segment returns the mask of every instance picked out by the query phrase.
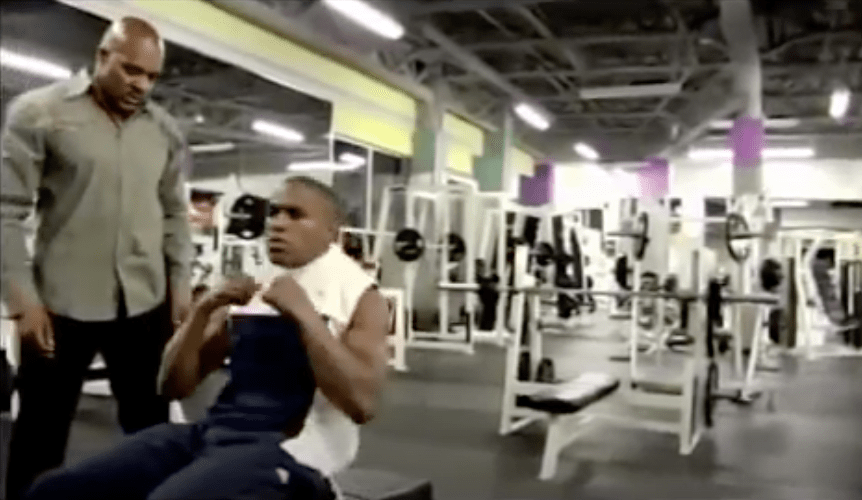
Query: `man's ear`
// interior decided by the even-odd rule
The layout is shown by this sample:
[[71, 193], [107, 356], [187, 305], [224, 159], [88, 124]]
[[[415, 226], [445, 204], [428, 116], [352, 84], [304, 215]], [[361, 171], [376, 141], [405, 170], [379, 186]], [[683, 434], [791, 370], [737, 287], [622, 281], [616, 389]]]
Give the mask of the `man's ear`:
[[94, 70], [98, 70], [99, 66], [106, 64], [110, 56], [110, 51], [104, 48], [99, 48], [96, 55], [95, 62], [95, 66]]

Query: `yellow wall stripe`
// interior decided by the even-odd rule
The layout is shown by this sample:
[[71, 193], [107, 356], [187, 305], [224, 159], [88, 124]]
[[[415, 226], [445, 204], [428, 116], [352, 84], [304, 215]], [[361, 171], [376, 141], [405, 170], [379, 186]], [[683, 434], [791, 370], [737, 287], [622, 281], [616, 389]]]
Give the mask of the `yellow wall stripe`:
[[511, 147], [509, 155], [513, 173], [528, 176], [533, 176], [534, 174], [535, 161], [532, 157], [520, 149]]

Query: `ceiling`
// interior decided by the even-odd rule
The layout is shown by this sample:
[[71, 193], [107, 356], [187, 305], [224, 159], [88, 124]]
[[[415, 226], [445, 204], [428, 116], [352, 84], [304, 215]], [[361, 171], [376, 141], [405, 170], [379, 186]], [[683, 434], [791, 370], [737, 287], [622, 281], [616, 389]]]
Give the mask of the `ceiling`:
[[[707, 126], [717, 117], [732, 118], [736, 108], [728, 105], [732, 91], [727, 44], [719, 25], [718, 0], [366, 0], [396, 16], [406, 27], [408, 35], [394, 42], [377, 37], [327, 8], [321, 0], [242, 0], [266, 6], [270, 15], [290, 18], [359, 56], [374, 58], [383, 67], [433, 89], [473, 118], [497, 124], [512, 104], [512, 89], [550, 110], [554, 125], [540, 133], [515, 120], [519, 141], [561, 162], [575, 158], [572, 143], [582, 140], [593, 145], [607, 161], [637, 161], [687, 139], [722, 141], [726, 131]], [[862, 91], [862, 0], [753, 0], [763, 71], [764, 108], [769, 118], [799, 118], [798, 126], [769, 131], [770, 140], [815, 144], [823, 157], [862, 158], [862, 124], [859, 95]], [[249, 131], [250, 119], [271, 117], [315, 132], [328, 130], [331, 108], [322, 101], [283, 88], [180, 47], [170, 47], [165, 76], [155, 94], [187, 128], [192, 141], [230, 140], [257, 153], [284, 146]], [[76, 68], [90, 65], [94, 48], [107, 22], [48, 0], [2, 3], [2, 46], [22, 45]], [[583, 99], [580, 91], [596, 87], [625, 86], [680, 84], [680, 91], [666, 96]], [[836, 81], [848, 86], [858, 95], [848, 120], [838, 124], [827, 116], [829, 96]], [[4, 67], [3, 98], [39, 83], [21, 75], [9, 76]]]
[[[229, 173], [237, 155], [254, 162], [273, 157], [281, 169], [290, 161], [320, 160], [329, 157], [328, 136], [331, 122], [331, 103], [282, 87], [243, 70], [201, 55], [183, 47], [168, 43], [164, 73], [153, 93], [153, 98], [169, 110], [180, 123], [191, 145], [231, 142], [237, 147], [233, 151], [216, 155], [197, 155], [196, 164], [206, 161], [223, 164], [225, 169], [214, 165], [206, 172], [213, 175]], [[96, 47], [109, 22], [52, 1], [44, 0], [29, 0], [25, 2], [3, 2], [0, 6], [0, 26], [3, 48], [54, 62], [75, 71], [83, 68], [92, 69]], [[49, 80], [3, 66], [2, 78], [2, 107], [4, 111], [9, 100], [23, 91], [47, 84]], [[254, 120], [266, 120], [286, 125], [303, 133], [307, 139], [302, 144], [291, 144], [253, 131], [251, 125]]]
[[[512, 89], [533, 99], [553, 114], [553, 127], [540, 134], [519, 123], [517, 134], [526, 143], [557, 159], [573, 158], [572, 146], [575, 141], [591, 142], [608, 160], [638, 160], [679, 142], [727, 132], [705, 126], [718, 117], [733, 119], [735, 108], [727, 104], [732, 91], [727, 43], [720, 29], [718, 0], [365, 0], [396, 16], [406, 27], [407, 35], [395, 43], [378, 38], [330, 10], [320, 0], [253, 0], [328, 37], [329, 41], [373, 58], [388, 69], [437, 90], [475, 118], [498, 123], [502, 112], [512, 106]], [[772, 140], [802, 141], [815, 145], [822, 156], [858, 158], [862, 153], [862, 127], [858, 99], [846, 123], [837, 123], [828, 117], [829, 94], [837, 81], [862, 94], [862, 0], [752, 0], [762, 64], [764, 107], [768, 118], [799, 118], [797, 127], [769, 131]], [[582, 88], [652, 85], [679, 84], [679, 91], [669, 95], [582, 99]]]

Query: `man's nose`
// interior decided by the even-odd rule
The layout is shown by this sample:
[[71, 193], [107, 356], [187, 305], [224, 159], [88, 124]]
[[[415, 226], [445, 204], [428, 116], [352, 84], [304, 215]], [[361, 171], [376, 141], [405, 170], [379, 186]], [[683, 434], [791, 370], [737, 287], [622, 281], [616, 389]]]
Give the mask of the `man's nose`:
[[152, 88], [154, 83], [149, 77], [145, 76], [137, 76], [132, 81], [132, 86], [138, 93], [148, 95]]

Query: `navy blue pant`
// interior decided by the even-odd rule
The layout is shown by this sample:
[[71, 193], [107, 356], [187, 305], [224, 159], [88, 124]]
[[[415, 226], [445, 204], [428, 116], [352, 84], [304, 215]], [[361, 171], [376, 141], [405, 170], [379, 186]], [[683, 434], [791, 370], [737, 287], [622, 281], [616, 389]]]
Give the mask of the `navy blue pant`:
[[127, 438], [115, 448], [68, 468], [51, 471], [40, 478], [25, 496], [27, 500], [99, 500], [103, 499], [150, 500], [334, 500], [335, 496], [328, 481], [316, 471], [298, 463], [278, 445], [285, 437], [280, 433], [242, 432], [198, 422], [198, 424], [163, 424], [147, 429]]

